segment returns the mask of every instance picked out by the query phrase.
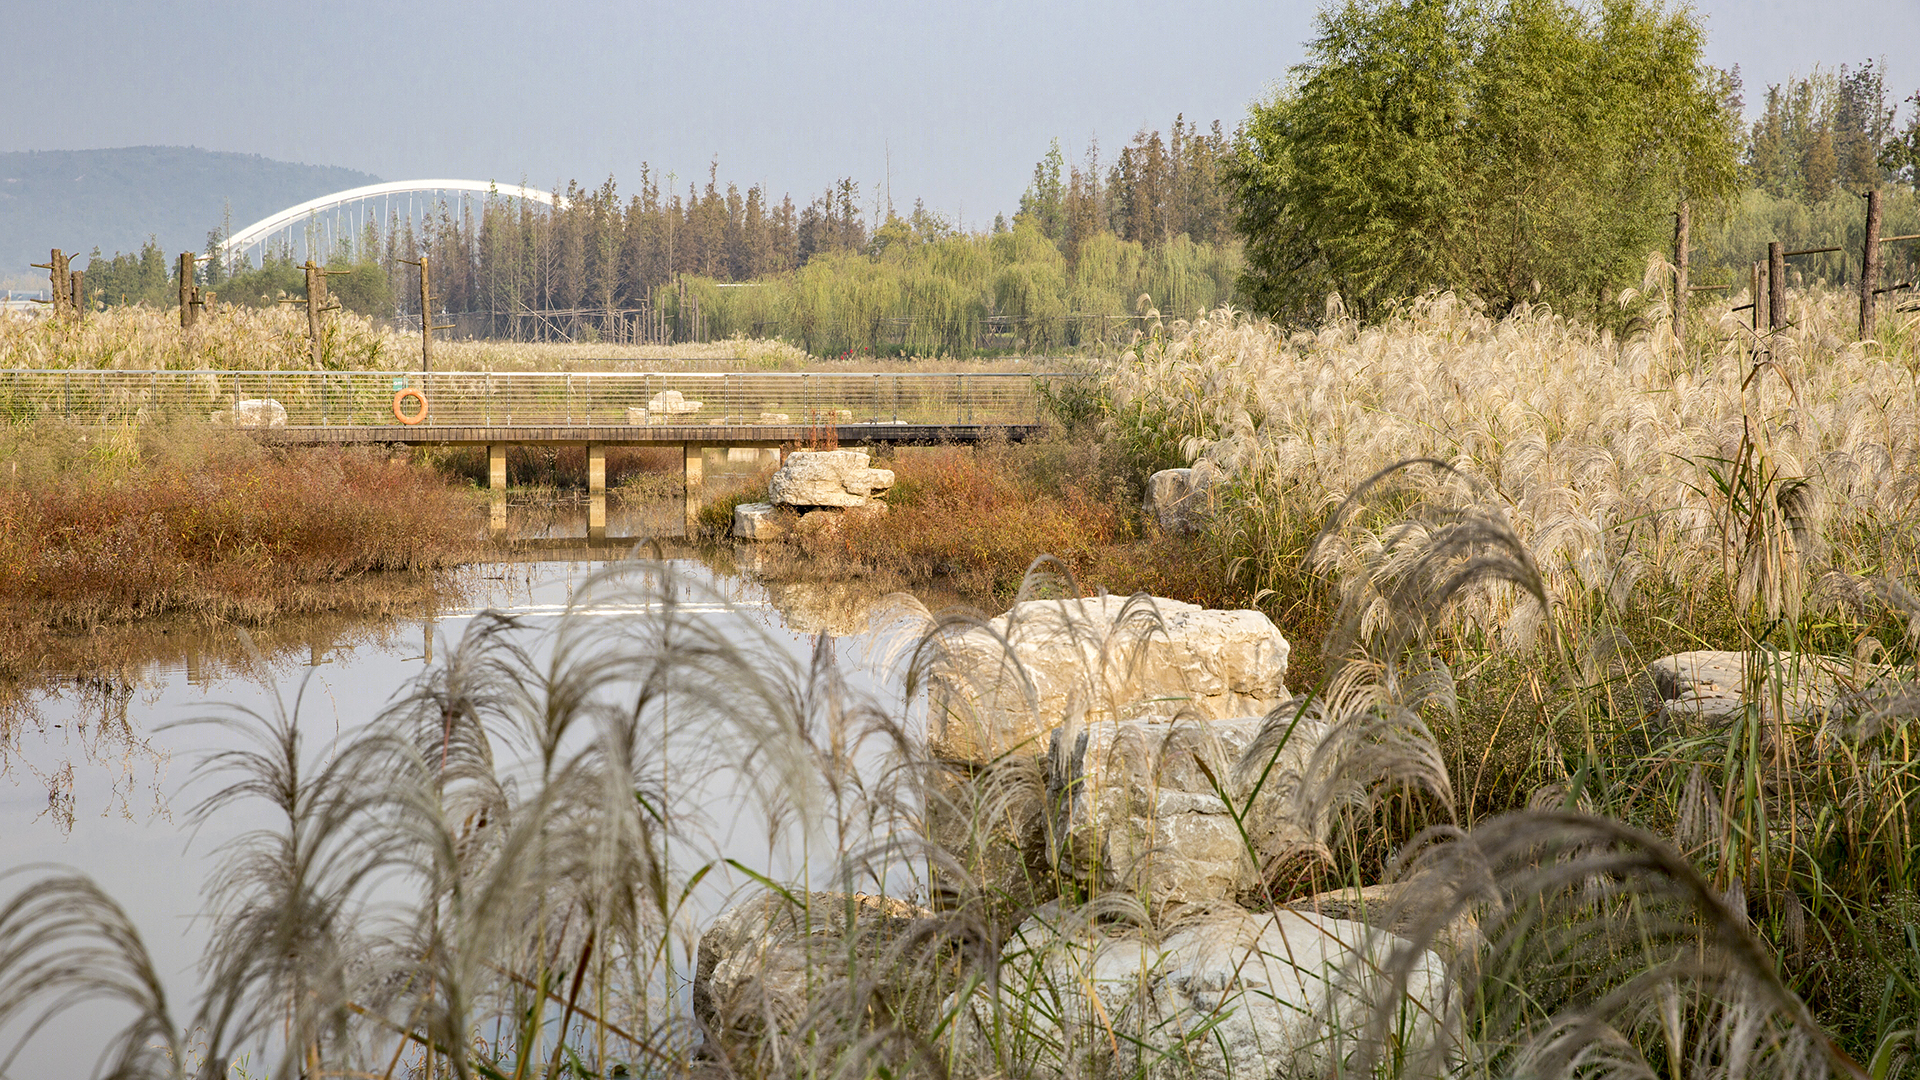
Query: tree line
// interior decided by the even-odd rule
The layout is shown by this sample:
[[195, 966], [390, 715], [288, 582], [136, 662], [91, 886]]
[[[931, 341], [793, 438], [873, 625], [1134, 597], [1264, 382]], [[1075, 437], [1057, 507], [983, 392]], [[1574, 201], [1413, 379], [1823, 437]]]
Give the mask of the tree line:
[[[636, 190], [569, 183], [552, 209], [502, 197], [438, 208], [420, 224], [397, 218], [337, 244], [327, 263], [349, 272], [329, 282], [343, 306], [373, 314], [417, 314], [417, 273], [403, 261], [430, 255], [439, 310], [483, 314], [493, 333], [510, 337], [655, 334], [676, 339], [739, 332], [783, 337], [814, 350], [1044, 348], [1103, 340], [1146, 311], [1182, 316], [1227, 301], [1296, 323], [1321, 318], [1329, 294], [1363, 317], [1426, 289], [1455, 289], [1501, 310], [1540, 302], [1605, 323], [1621, 316], [1607, 298], [1641, 279], [1648, 252], [1669, 249], [1674, 211], [1683, 200], [1694, 209], [1696, 281], [1733, 283], [1772, 238], [1800, 247], [1852, 242], [1859, 191], [1871, 183], [1888, 188], [1886, 230], [1920, 232], [1920, 93], [1903, 121], [1874, 62], [1770, 85], [1749, 123], [1739, 76], [1704, 63], [1698, 19], [1647, 0], [1616, 0], [1593, 10], [1560, 0], [1346, 0], [1323, 9], [1306, 61], [1235, 129], [1176, 118], [1165, 131], [1142, 129], [1108, 161], [1095, 143], [1070, 163], [1056, 139], [1035, 164], [1014, 216], [971, 231], [918, 203], [901, 210], [844, 176], [804, 203], [720, 180], [717, 163], [699, 185], [643, 166]], [[153, 249], [91, 263], [88, 290], [100, 302], [171, 302], [170, 261]], [[301, 275], [284, 249], [256, 267], [202, 263], [203, 283], [234, 303], [264, 304], [301, 292]], [[1797, 261], [1795, 275], [1846, 280], [1847, 255]], [[1907, 249], [1893, 253], [1896, 272], [1912, 260]]]

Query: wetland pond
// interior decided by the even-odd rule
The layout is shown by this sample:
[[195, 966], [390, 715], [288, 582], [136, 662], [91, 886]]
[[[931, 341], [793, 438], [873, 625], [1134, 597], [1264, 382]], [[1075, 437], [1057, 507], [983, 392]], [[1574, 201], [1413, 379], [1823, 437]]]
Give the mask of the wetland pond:
[[[19, 889], [22, 869], [55, 864], [86, 873], [126, 909], [163, 977], [176, 1022], [186, 1023], [199, 996], [200, 963], [209, 932], [203, 888], [219, 862], [222, 847], [253, 829], [276, 827], [245, 801], [195, 823], [192, 809], [213, 790], [193, 772], [207, 755], [236, 748], [234, 730], [194, 719], [294, 709], [311, 759], [322, 761], [336, 738], [375, 718], [491, 611], [513, 616], [512, 646], [526, 651], [531, 671], [553, 658], [557, 631], [584, 584], [631, 553], [625, 545], [533, 552], [462, 569], [460, 606], [369, 625], [289, 622], [251, 633], [156, 635], [145, 657], [116, 670], [51, 673], [0, 703], [0, 867], [9, 870], [6, 895]], [[830, 651], [851, 692], [905, 717], [912, 711], [887, 660], [899, 631], [869, 623], [865, 602], [815, 587], [766, 585], [739, 571], [727, 553], [653, 550], [688, 591], [683, 613], [722, 639], [754, 639], [778, 664], [781, 652], [802, 672], [821, 649]], [[708, 851], [685, 856], [704, 861], [733, 859], [779, 880], [831, 886], [832, 869], [802, 861], [803, 839], [747, 808], [749, 781], [721, 770], [705, 772], [692, 802], [702, 810]], [[0, 1076], [78, 1075], [93, 1069], [104, 1035], [124, 1021], [88, 1006], [68, 1011], [35, 1037], [10, 1068], [3, 1059], [19, 1032], [0, 1030]], [[752, 881], [722, 865], [692, 895], [679, 937], [690, 948], [702, 924]], [[577, 528], [572, 511], [564, 507], [527, 531], [548, 538]], [[602, 602], [585, 617], [612, 620], [641, 613]], [[755, 555], [736, 549], [741, 564]]]

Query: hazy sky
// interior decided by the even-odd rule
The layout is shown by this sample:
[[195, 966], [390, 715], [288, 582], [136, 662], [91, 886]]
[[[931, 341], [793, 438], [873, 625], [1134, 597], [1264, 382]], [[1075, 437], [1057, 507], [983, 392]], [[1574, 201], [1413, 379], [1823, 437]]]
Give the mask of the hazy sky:
[[[1111, 154], [1142, 126], [1167, 127], [1175, 114], [1232, 125], [1301, 56], [1318, 3], [1302, 0], [1267, 3], [987, 2], [968, 5], [858, 2], [827, 6], [742, 0], [615, 4], [578, 0], [296, 4], [261, 2], [69, 0], [31, 5], [0, 20], [0, 85], [9, 113], [0, 125], [0, 150], [182, 144], [360, 169], [391, 179], [446, 177], [552, 184], [613, 176], [631, 189], [645, 160], [685, 185], [718, 158], [721, 177], [805, 199], [842, 174], [857, 178], [869, 200], [890, 188], [903, 211], [916, 196], [975, 227], [1013, 208], [1050, 136], [1077, 157], [1092, 136]], [[1920, 0], [1710, 0], [1696, 6], [1708, 18], [1710, 61], [1743, 68], [1749, 99], [1792, 73], [1884, 56], [1896, 98], [1920, 88]]]

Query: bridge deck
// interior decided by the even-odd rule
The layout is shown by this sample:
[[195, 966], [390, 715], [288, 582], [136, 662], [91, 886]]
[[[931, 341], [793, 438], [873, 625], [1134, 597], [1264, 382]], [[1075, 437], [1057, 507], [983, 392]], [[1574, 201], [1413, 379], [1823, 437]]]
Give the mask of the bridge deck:
[[818, 426], [741, 424], [679, 425], [544, 425], [294, 426], [246, 429], [260, 441], [288, 445], [359, 445], [372, 444], [451, 445], [531, 444], [542, 445], [641, 445], [774, 446], [818, 443], [829, 429], [840, 445], [891, 445], [914, 446], [975, 443], [1003, 439], [1016, 442], [1040, 436], [1046, 429], [1044, 424], [918, 424], [881, 422]]

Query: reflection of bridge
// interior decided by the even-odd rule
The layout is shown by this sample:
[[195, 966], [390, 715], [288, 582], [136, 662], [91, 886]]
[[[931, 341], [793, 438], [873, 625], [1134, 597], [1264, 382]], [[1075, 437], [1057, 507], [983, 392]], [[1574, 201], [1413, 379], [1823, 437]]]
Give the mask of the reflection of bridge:
[[[584, 445], [588, 455], [591, 536], [604, 537], [606, 445], [681, 445], [689, 525], [698, 508], [705, 448], [759, 448], [773, 454], [800, 445], [923, 445], [1023, 439], [1041, 432], [1047, 388], [1068, 375], [1031, 373], [459, 372], [0, 370], [0, 415], [15, 422], [48, 417], [94, 426], [120, 426], [173, 416], [237, 423], [272, 443], [312, 445], [487, 445], [495, 525], [504, 525], [507, 445]], [[395, 400], [409, 390], [426, 398], [426, 415], [413, 425], [400, 423], [395, 409], [418, 412], [418, 402]]]
[[228, 266], [267, 244], [276, 234], [286, 233], [289, 252], [294, 234], [298, 231], [305, 247], [305, 256], [322, 260], [331, 253], [338, 239], [350, 236], [357, 241], [371, 223], [383, 237], [390, 221], [404, 209], [403, 221], [416, 222], [422, 213], [430, 216], [450, 192], [463, 205], [475, 195], [491, 199], [521, 199], [554, 206], [554, 195], [520, 185], [505, 186], [477, 181], [452, 179], [429, 179], [383, 183], [355, 188], [316, 198], [275, 213], [232, 234], [223, 244], [222, 253]]

